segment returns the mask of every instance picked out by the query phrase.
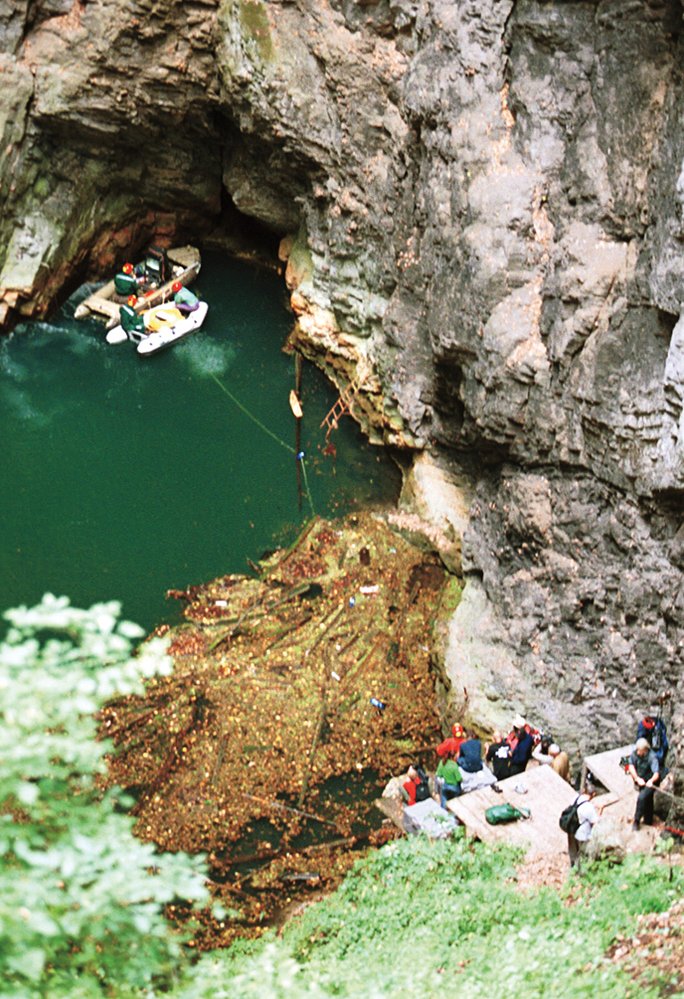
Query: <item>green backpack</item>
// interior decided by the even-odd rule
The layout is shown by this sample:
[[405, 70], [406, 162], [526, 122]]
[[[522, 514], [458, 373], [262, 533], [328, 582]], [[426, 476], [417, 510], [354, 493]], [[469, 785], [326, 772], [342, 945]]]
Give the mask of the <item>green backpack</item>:
[[526, 819], [530, 818], [531, 813], [529, 809], [525, 808], [518, 808], [508, 803], [492, 806], [485, 810], [485, 818], [488, 823], [493, 825], [502, 824], [522, 819]]

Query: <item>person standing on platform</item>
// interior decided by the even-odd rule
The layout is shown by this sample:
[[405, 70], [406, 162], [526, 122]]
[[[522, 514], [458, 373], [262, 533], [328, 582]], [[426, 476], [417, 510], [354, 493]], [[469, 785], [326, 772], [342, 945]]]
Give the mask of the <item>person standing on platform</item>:
[[568, 832], [568, 850], [571, 868], [575, 868], [581, 874], [581, 857], [592, 834], [594, 827], [600, 818], [593, 802], [596, 792], [595, 786], [591, 782], [586, 781], [577, 800], [577, 829], [573, 832]]
[[497, 781], [506, 779], [510, 774], [510, 765], [511, 747], [500, 731], [495, 731], [490, 745], [488, 746], [486, 754], [486, 761], [493, 773]]
[[554, 771], [567, 782], [571, 783], [569, 755], [556, 744], [554, 742], [549, 748], [549, 755], [552, 757], [551, 766]]
[[637, 832], [642, 818], [646, 825], [653, 825], [654, 798], [656, 787], [660, 778], [660, 765], [657, 755], [646, 738], [639, 738], [636, 743], [635, 748], [630, 757], [628, 771], [633, 780], [638, 791], [637, 800], [632, 829]]

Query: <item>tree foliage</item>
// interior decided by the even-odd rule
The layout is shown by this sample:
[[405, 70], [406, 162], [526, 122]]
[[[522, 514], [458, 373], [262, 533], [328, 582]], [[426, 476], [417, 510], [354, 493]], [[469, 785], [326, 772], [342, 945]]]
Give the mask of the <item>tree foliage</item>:
[[113, 696], [142, 691], [145, 678], [171, 670], [163, 639], [149, 640], [134, 655], [132, 643], [144, 634], [135, 624], [119, 620], [120, 606], [115, 602], [95, 605], [88, 610], [73, 609], [67, 599], [46, 595], [38, 607], [9, 610], [5, 615], [9, 625], [0, 649], [0, 996], [101, 996], [104, 992], [124, 996], [159, 982], [169, 985], [182, 957], [181, 939], [171, 932], [163, 914], [164, 905], [175, 898], [205, 901], [207, 894], [201, 872], [202, 858], [157, 853], [153, 845], [134, 838], [126, 800], [118, 788], [102, 794], [96, 783], [111, 745], [97, 739], [96, 711]]

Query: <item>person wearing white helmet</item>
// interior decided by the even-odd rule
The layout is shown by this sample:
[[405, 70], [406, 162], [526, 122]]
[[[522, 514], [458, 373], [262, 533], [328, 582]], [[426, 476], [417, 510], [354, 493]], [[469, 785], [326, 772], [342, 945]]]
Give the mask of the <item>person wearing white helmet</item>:
[[523, 772], [526, 768], [533, 751], [534, 743], [534, 737], [530, 732], [525, 718], [519, 714], [513, 719], [512, 748], [510, 760], [510, 776], [515, 776]]

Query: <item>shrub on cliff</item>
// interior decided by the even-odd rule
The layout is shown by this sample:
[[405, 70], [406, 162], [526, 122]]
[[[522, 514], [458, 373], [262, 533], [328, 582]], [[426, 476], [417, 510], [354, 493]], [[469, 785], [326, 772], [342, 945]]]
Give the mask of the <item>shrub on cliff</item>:
[[46, 596], [38, 607], [15, 609], [4, 614], [10, 625], [0, 649], [0, 996], [125, 996], [159, 983], [168, 986], [182, 958], [180, 938], [170, 932], [162, 907], [175, 898], [202, 900], [206, 895], [198, 858], [157, 854], [153, 845], [134, 839], [124, 797], [115, 789], [100, 795], [96, 783], [110, 745], [97, 741], [95, 713], [111, 696], [141, 691], [144, 677], [171, 671], [162, 641], [148, 641], [134, 657], [132, 641], [143, 636], [138, 626], [118, 621], [118, 603], [99, 604], [86, 611], [72, 608], [66, 599]]

